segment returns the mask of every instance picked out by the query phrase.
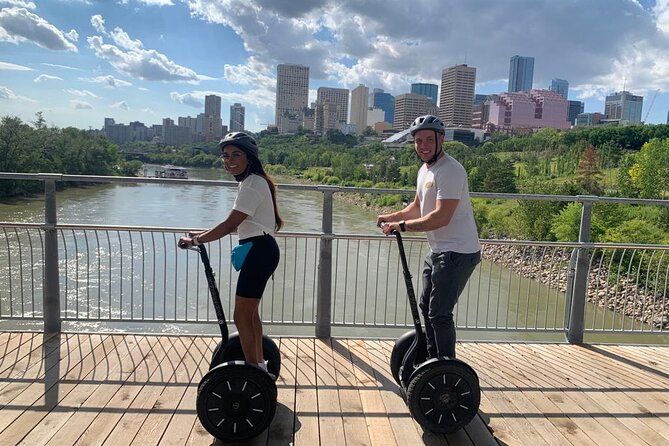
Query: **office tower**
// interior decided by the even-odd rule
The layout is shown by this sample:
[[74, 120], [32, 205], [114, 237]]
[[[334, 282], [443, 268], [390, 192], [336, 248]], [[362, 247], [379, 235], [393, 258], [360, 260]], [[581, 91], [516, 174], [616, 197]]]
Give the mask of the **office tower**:
[[667, 124], [669, 124], [669, 110], [667, 113]]
[[[281, 123], [282, 119], [289, 121], [296, 121], [301, 124], [303, 120], [303, 113], [308, 104], [309, 76], [309, 67], [295, 64], [279, 64], [277, 67], [277, 79], [275, 113], [275, 121], [280, 133], [283, 133]], [[285, 128], [293, 126], [285, 125]]]
[[438, 86], [433, 84], [423, 83], [412, 83], [411, 86], [411, 93], [420, 94], [426, 96], [431, 99], [436, 106], [437, 102], [438, 90]]
[[229, 126], [231, 132], [239, 132], [244, 131], [245, 121], [245, 107], [239, 103], [235, 103], [230, 106], [230, 128]]
[[221, 114], [221, 97], [214, 95], [206, 95], [205, 98], [205, 114], [211, 116], [220, 118]]
[[406, 94], [398, 95], [395, 99], [395, 105], [393, 129], [401, 131], [408, 129], [411, 124], [417, 117], [428, 114], [437, 115], [437, 106], [426, 96], [413, 93]]
[[350, 123], [356, 126], [356, 133], [360, 135], [363, 133], [367, 125], [368, 103], [369, 88], [361, 84], [351, 91], [351, 102]]
[[471, 127], [472, 121], [472, 113], [475, 91], [476, 68], [461, 64], [442, 70], [439, 116], [446, 126], [454, 126]]
[[569, 82], [565, 80], [556, 78], [551, 81], [551, 85], [550, 85], [548, 90], [557, 92], [562, 95], [566, 99], [568, 99]]
[[510, 64], [508, 88], [508, 92], [513, 92], [522, 91], [529, 92], [532, 88], [533, 81], [534, 57], [525, 57], [516, 55], [510, 58]]
[[394, 122], [394, 118], [395, 98], [391, 94], [385, 93], [383, 89], [374, 88], [370, 101], [370, 106], [382, 109], [385, 114], [384, 121], [393, 124]]
[[634, 95], [627, 91], [621, 91], [605, 97], [605, 113], [606, 119], [610, 119], [637, 123], [641, 122], [641, 118], [643, 103], [643, 97]]
[[576, 121], [578, 115], [584, 112], [584, 102], [578, 101], [573, 101], [569, 100], [568, 103], [568, 120], [570, 124], [574, 125]]
[[335, 107], [331, 109], [331, 113], [334, 113], [334, 120], [338, 123], [347, 123], [349, 93], [348, 89], [325, 87], [320, 87], [317, 91], [317, 105], [323, 105], [327, 103], [331, 104]]

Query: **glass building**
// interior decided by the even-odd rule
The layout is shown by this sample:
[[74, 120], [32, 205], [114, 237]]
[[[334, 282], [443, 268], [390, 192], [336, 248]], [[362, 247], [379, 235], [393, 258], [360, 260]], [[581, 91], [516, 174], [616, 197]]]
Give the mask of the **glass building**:
[[516, 55], [510, 58], [510, 66], [508, 88], [508, 92], [514, 92], [523, 91], [528, 92], [532, 89], [533, 81], [534, 57], [525, 57]]
[[438, 86], [434, 84], [422, 83], [412, 83], [411, 86], [411, 93], [424, 95], [428, 97], [435, 105], [437, 104], [438, 90]]

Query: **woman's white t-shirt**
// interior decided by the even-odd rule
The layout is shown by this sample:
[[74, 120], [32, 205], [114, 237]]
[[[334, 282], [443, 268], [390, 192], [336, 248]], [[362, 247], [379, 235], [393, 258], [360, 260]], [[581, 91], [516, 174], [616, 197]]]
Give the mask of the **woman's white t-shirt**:
[[267, 234], [274, 236], [275, 226], [275, 218], [274, 207], [268, 182], [261, 176], [255, 174], [251, 174], [238, 184], [238, 193], [232, 208], [249, 216], [237, 228], [239, 239], [245, 239], [251, 237]]

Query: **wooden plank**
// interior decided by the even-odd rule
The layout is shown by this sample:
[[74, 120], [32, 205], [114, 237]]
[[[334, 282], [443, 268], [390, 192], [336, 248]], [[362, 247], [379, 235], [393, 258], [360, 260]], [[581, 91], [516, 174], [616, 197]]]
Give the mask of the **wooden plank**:
[[[0, 434], [0, 444], [19, 444], [29, 433], [33, 429], [40, 424], [45, 416], [73, 392], [75, 401], [80, 397], [79, 392], [89, 390], [84, 386], [80, 385], [88, 374], [95, 368], [97, 363], [104, 353], [114, 347], [114, 339], [106, 335], [103, 342], [96, 345], [90, 353], [84, 354], [74, 367], [67, 371], [62, 377], [57, 374], [45, 378], [46, 391], [36, 388], [39, 384], [33, 388], [37, 392], [43, 393], [31, 403], [31, 407], [23, 412], [5, 429]], [[22, 395], [28, 395], [33, 392], [26, 391]], [[0, 417], [4, 418], [0, 410]]]
[[[8, 335], [4, 337], [6, 341], [2, 347], [0, 354], [0, 377], [12, 376], [16, 372], [17, 368], [25, 367], [26, 359], [31, 357], [33, 352], [41, 353], [43, 343], [45, 336], [37, 333], [13, 333], [11, 337]], [[40, 353], [39, 359], [42, 358]]]
[[[392, 376], [390, 369], [390, 353], [393, 347], [381, 341], [372, 341], [365, 341], [371, 366], [385, 407], [398, 445], [418, 444], [435, 445], [446, 445], [450, 443], [445, 436], [425, 431], [411, 416], [407, 406], [399, 392], [399, 387]], [[459, 444], [466, 445], [471, 443], [464, 442]]]
[[393, 432], [390, 422], [388, 418], [386, 409], [380, 394], [379, 387], [374, 375], [374, 369], [370, 364], [369, 356], [366, 350], [364, 341], [358, 340], [348, 339], [347, 343], [354, 369], [354, 374], [359, 388], [360, 396], [371, 442], [370, 445], [393, 445], [398, 444]]
[[176, 369], [174, 374], [157, 398], [144, 422], [131, 443], [144, 445], [157, 444], [169, 424], [181, 401], [188, 387], [192, 384], [199, 382], [200, 377], [199, 370], [200, 362], [204, 361], [208, 364], [209, 356], [199, 355], [193, 347], [194, 343], [194, 338], [180, 337], [174, 351], [178, 353], [182, 359]]
[[279, 342], [281, 355], [282, 367], [280, 375], [277, 381], [278, 394], [277, 399], [277, 409], [273, 420], [269, 428], [268, 445], [281, 445], [292, 444], [294, 440], [295, 418], [296, 383], [297, 363], [297, 339], [281, 338]]
[[137, 343], [129, 344], [126, 339], [128, 335], [115, 335], [116, 349], [108, 354], [108, 361], [115, 365], [106, 376], [96, 372], [97, 381], [101, 382], [95, 390], [71, 415], [72, 415], [47, 442], [48, 446], [73, 445], [104, 408], [138, 364], [132, 361], [132, 350], [145, 350], [149, 348], [150, 341], [148, 337], [141, 337]]
[[195, 406], [196, 402], [198, 385], [204, 375], [208, 372], [210, 363], [211, 352], [220, 339], [219, 337], [209, 338], [210, 337], [203, 338], [197, 337], [194, 342], [196, 354], [204, 359], [200, 362], [198, 370], [183, 396], [175, 413], [162, 436], [159, 444], [164, 446], [193, 445], [198, 445], [212, 444], [212, 436], [206, 431], [197, 418]]
[[[65, 376], [77, 377], [81, 370], [81, 362], [87, 358], [91, 352], [100, 345], [107, 336], [95, 335], [81, 337], [74, 335], [65, 335], [67, 341], [64, 354], [58, 352], [51, 355], [42, 367], [42, 372], [35, 372], [38, 376], [36, 381], [12, 382], [0, 392], [0, 405], [4, 406], [0, 412], [0, 431], [4, 433], [8, 428], [13, 427], [8, 435], [13, 437], [19, 427], [12, 425], [29, 410], [25, 417], [31, 418], [37, 413], [39, 404], [43, 401], [45, 407], [49, 407], [57, 401], [60, 389], [57, 385], [61, 378], [61, 368]], [[40, 419], [46, 414], [43, 407], [40, 411]], [[4, 438], [0, 433], [0, 439]], [[15, 444], [11, 442], [6, 444]]]
[[[627, 427], [598, 404], [592, 397], [596, 392], [607, 388], [606, 382], [595, 374], [588, 371], [593, 363], [584, 358], [580, 358], [576, 349], [565, 350], [565, 346], [555, 345], [538, 345], [534, 344], [529, 349], [539, 352], [542, 358], [554, 367], [553, 375], [565, 376], [566, 383], [575, 389], [563, 392], [567, 396], [595, 420], [605, 431], [599, 429], [597, 425], [593, 424], [588, 425], [586, 430], [591, 438], [601, 444], [641, 444], [645, 443], [638, 435]], [[583, 425], [587, 420], [578, 419], [578, 424]], [[569, 410], [574, 407], [570, 405], [563, 410]], [[586, 388], [588, 392], [581, 390]]]
[[[193, 338], [171, 337], [165, 337], [161, 342], [163, 350], [167, 353], [164, 359], [150, 377], [148, 382], [142, 388], [105, 441], [105, 444], [117, 446], [130, 445], [152, 410], [161, 408], [158, 402], [162, 393], [169, 388], [169, 383], [183, 383], [184, 379], [188, 378], [188, 372], [183, 365], [183, 360], [193, 342]], [[180, 394], [176, 398], [178, 402], [187, 385], [179, 389]]]
[[321, 438], [320, 445], [324, 446], [329, 445], [340, 445], [344, 436], [344, 431], [342, 413], [337, 386], [336, 374], [331, 343], [331, 339], [315, 339], [315, 357], [317, 392], [317, 397], [319, 420], [319, 431], [322, 433]]
[[316, 371], [314, 357], [315, 352], [313, 339], [301, 338], [297, 340], [297, 352], [295, 414], [296, 419], [295, 445], [312, 445], [317, 443], [320, 439], [318, 412]]
[[333, 352], [333, 362], [338, 390], [343, 424], [345, 441], [347, 446], [362, 446], [370, 445], [371, 442], [363, 412], [363, 407], [348, 347], [346, 339], [331, 339], [331, 344]]
[[164, 359], [168, 352], [163, 349], [164, 337], [149, 336], [149, 346], [145, 349], [138, 341], [145, 336], [134, 335], [126, 338], [126, 342], [132, 345], [137, 343], [139, 348], [131, 349], [130, 357], [134, 367], [132, 371], [113, 396], [74, 444], [78, 445], [101, 444], [116, 427], [119, 420], [153, 373]]

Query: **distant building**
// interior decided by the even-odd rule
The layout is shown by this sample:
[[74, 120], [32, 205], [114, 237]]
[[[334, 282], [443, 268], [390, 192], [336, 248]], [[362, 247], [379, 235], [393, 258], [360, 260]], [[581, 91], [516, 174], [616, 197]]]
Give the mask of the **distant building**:
[[551, 81], [551, 85], [550, 85], [548, 90], [556, 92], [563, 96], [566, 99], [568, 99], [569, 82], [565, 80], [556, 78]]
[[529, 131], [542, 128], [568, 129], [570, 125], [567, 120], [568, 112], [568, 102], [560, 94], [547, 90], [532, 90], [527, 92], [502, 93], [489, 103], [489, 114], [486, 126], [493, 130], [499, 130], [509, 132]]
[[481, 94], [475, 94], [474, 96], [474, 100], [473, 105], [475, 106], [483, 104], [485, 102], [489, 95]]
[[223, 126], [221, 118], [204, 113], [200, 113], [196, 119], [196, 140], [200, 141], [209, 142], [214, 141], [218, 142], [222, 137], [224, 133], [227, 133], [227, 126]]
[[197, 140], [197, 118], [193, 118], [189, 116], [187, 117], [178, 117], [178, 126], [183, 127], [187, 127], [190, 129], [192, 142]]
[[163, 143], [170, 146], [178, 146], [190, 143], [192, 142], [192, 138], [190, 128], [181, 126], [175, 125], [173, 120], [169, 118], [165, 118], [163, 121], [161, 138]]
[[534, 57], [525, 57], [516, 55], [510, 58], [510, 65], [508, 87], [508, 93], [522, 91], [528, 92], [532, 89], [533, 81]]
[[372, 91], [370, 102], [370, 106], [379, 108], [383, 110], [385, 114], [384, 121], [392, 124], [394, 121], [395, 97], [381, 89], [376, 88]]
[[594, 113], [582, 113], [578, 114], [575, 123], [576, 126], [586, 126], [599, 125], [603, 117], [601, 113], [596, 112]]
[[367, 125], [368, 103], [369, 89], [365, 85], [361, 84], [351, 91], [350, 123], [356, 127], [356, 133], [360, 135], [363, 133]]
[[[323, 109], [326, 112], [327, 116], [322, 122], [324, 126], [322, 131], [326, 131], [328, 129], [337, 129], [339, 123], [347, 123], [349, 93], [348, 89], [325, 87], [320, 87], [317, 91], [317, 106], [323, 106], [330, 104], [327, 110]], [[316, 120], [318, 123], [318, 109]]]
[[575, 101], [569, 100], [568, 102], [569, 106], [568, 111], [568, 120], [571, 125], [575, 125], [576, 119], [578, 115], [584, 112], [584, 102], [579, 101]]
[[235, 103], [230, 106], [230, 123], [229, 128], [231, 132], [243, 132], [245, 127], [245, 107], [239, 103]]
[[393, 130], [406, 130], [417, 117], [428, 114], [437, 115], [438, 113], [437, 107], [427, 96], [411, 93], [399, 95], [395, 98], [395, 112], [394, 110], [395, 119], [393, 123]]
[[438, 85], [426, 83], [412, 83], [411, 86], [411, 93], [420, 94], [426, 96], [436, 105], [438, 96]]
[[221, 116], [221, 97], [214, 95], [206, 95], [205, 98], [205, 114], [220, 118]]
[[377, 123], [385, 122], [385, 113], [382, 109], [375, 107], [369, 107], [367, 114], [367, 126], [373, 127]]
[[309, 67], [293, 64], [279, 64], [277, 67], [277, 79], [275, 109], [275, 120], [276, 126], [281, 134], [281, 120], [285, 118], [297, 121], [300, 124], [303, 120], [303, 111], [308, 105], [309, 73]]
[[605, 97], [605, 109], [604, 113], [607, 120], [616, 120], [627, 123], [640, 123], [643, 104], [643, 97], [634, 95], [627, 91], [621, 91]]
[[441, 80], [441, 92], [439, 106], [439, 116], [446, 126], [454, 126], [471, 127], [472, 123], [472, 112], [475, 95], [475, 90], [476, 68], [461, 64], [443, 70]]

